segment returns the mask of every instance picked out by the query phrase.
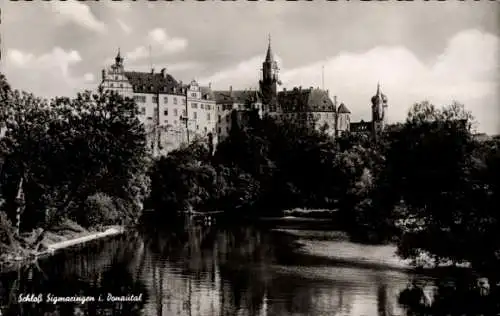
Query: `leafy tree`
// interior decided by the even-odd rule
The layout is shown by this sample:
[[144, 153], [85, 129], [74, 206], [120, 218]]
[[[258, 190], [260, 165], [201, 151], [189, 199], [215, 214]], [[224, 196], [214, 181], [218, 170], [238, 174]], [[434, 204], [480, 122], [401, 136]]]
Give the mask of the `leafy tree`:
[[2, 102], [3, 118], [6, 123], [5, 136], [0, 140], [0, 144], [4, 157], [1, 180], [3, 193], [6, 200], [5, 209], [12, 219], [15, 208], [15, 195], [21, 178], [22, 179], [26, 208], [21, 221], [25, 230], [41, 225], [46, 229], [65, 216], [77, 219], [82, 215], [83, 206], [88, 197], [99, 192], [127, 201], [129, 208], [137, 211], [140, 201], [147, 192], [147, 183], [143, 175], [147, 166], [144, 130], [137, 118], [137, 108], [133, 100], [123, 98], [117, 94], [100, 92], [93, 95], [89, 92], [79, 94], [76, 99], [58, 98], [48, 101], [37, 98], [30, 94], [13, 91]]

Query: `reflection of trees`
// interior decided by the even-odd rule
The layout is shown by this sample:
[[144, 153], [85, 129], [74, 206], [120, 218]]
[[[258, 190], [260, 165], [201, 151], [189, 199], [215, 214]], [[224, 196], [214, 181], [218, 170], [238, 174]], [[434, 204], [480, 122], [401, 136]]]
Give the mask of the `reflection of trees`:
[[466, 283], [459, 281], [452, 282], [447, 281], [438, 283], [431, 305], [427, 307], [423, 306], [422, 302], [417, 299], [411, 299], [411, 289], [405, 289], [400, 294], [400, 302], [406, 307], [407, 315], [437, 315], [435, 316], [448, 315], [452, 316], [459, 315], [498, 315], [500, 308], [499, 304], [500, 298], [498, 291], [489, 293], [489, 295], [481, 296], [477, 288], [471, 287]]
[[[90, 244], [82, 250], [71, 250], [63, 251], [48, 259], [40, 262], [38, 266], [34, 265], [25, 268], [0, 275], [0, 281], [6, 291], [14, 290], [15, 294], [9, 297], [2, 294], [2, 305], [8, 305], [8, 308], [2, 310], [4, 315], [73, 315], [74, 308], [78, 308], [88, 315], [138, 315], [148, 294], [144, 285], [130, 273], [130, 264], [135, 255], [137, 242], [136, 236], [126, 236]], [[25, 294], [33, 293], [50, 294], [54, 296], [75, 296], [98, 297], [100, 293], [105, 300], [107, 293], [111, 293], [115, 296], [127, 296], [133, 294], [143, 294], [142, 302], [89, 302], [82, 305], [70, 303], [61, 303], [55, 304], [49, 303], [33, 304], [16, 302], [20, 293]]]
[[[362, 300], [371, 295], [376, 305], [370, 305], [371, 313], [376, 313], [380, 316], [392, 315], [395, 311], [393, 290], [386, 276], [374, 271], [368, 272], [342, 267], [325, 267], [324, 271], [332, 275], [323, 275], [321, 265], [311, 265], [311, 260], [294, 252], [295, 244], [291, 236], [247, 227], [238, 227], [227, 229], [191, 225], [186, 230], [183, 225], [172, 224], [167, 231], [156, 231], [148, 229], [144, 234], [144, 259], [138, 259], [138, 265], [144, 273], [140, 278], [145, 279], [154, 296], [145, 310], [146, 315], [212, 315], [225, 316], [242, 315], [255, 316], [297, 314], [309, 315], [322, 313], [328, 315], [336, 313], [348, 315], [359, 312], [355, 307], [363, 304]], [[360, 284], [369, 288], [370, 294], [355, 295]], [[307, 267], [318, 273], [317, 277], [307, 275], [307, 270], [301, 271], [300, 265]], [[353, 270], [361, 275], [350, 277], [345, 275]]]

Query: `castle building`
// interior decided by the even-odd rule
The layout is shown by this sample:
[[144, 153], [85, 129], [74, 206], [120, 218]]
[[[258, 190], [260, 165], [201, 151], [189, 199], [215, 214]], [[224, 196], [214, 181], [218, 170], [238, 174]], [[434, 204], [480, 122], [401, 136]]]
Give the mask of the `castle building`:
[[279, 79], [279, 67], [273, 56], [270, 38], [265, 59], [262, 68], [262, 78], [260, 81], [260, 91], [263, 104], [263, 113], [274, 117], [278, 120], [292, 122], [299, 125], [323, 130], [327, 133], [333, 136], [349, 131], [350, 112], [344, 104], [338, 106], [336, 96], [332, 102], [327, 90], [316, 88], [302, 89], [302, 87], [296, 87], [290, 90], [283, 89], [282, 91], [278, 91], [278, 85], [282, 85]]
[[259, 91], [251, 90], [236, 90], [212, 91], [210, 83], [208, 87], [200, 86], [194, 79], [188, 84], [184, 84], [167, 73], [165, 67], [159, 72], [147, 72], [125, 71], [124, 62], [119, 50], [114, 63], [107, 69], [102, 70], [102, 79], [100, 87], [106, 91], [114, 91], [125, 97], [133, 98], [139, 106], [139, 120], [144, 124], [147, 137], [147, 145], [153, 155], [162, 155], [196, 139], [206, 139], [214, 145], [226, 138], [233, 126], [245, 124], [249, 116], [247, 114], [256, 110], [260, 116], [269, 116], [283, 122], [289, 122], [310, 128], [321, 130], [334, 137], [350, 132], [356, 133], [363, 132], [375, 134], [387, 125], [387, 97], [382, 93], [379, 84], [376, 93], [372, 98], [372, 121], [351, 122], [351, 113], [343, 102], [338, 105], [336, 95], [333, 101], [329, 95], [329, 91], [312, 87], [305, 89], [298, 87], [288, 90], [284, 88], [280, 91], [279, 67], [272, 53], [271, 40], [269, 39], [266, 55], [262, 65]]
[[351, 123], [350, 132], [355, 133], [369, 133], [375, 136], [383, 130], [387, 125], [387, 118], [388, 100], [386, 96], [381, 91], [380, 84], [378, 84], [376, 93], [371, 99], [371, 112], [372, 116], [370, 121], [364, 122], [366, 121], [355, 122]]
[[118, 52], [113, 65], [102, 71], [102, 80], [100, 86], [106, 91], [114, 91], [125, 97], [133, 98], [139, 106], [139, 119], [145, 126], [148, 147], [154, 155], [161, 155], [177, 148], [182, 144], [198, 138], [209, 137], [215, 144], [217, 140], [215, 132], [217, 113], [214, 95], [209, 87], [202, 87], [194, 80], [186, 85], [176, 80], [163, 69], [157, 74], [153, 69], [149, 72], [124, 71], [124, 60]]

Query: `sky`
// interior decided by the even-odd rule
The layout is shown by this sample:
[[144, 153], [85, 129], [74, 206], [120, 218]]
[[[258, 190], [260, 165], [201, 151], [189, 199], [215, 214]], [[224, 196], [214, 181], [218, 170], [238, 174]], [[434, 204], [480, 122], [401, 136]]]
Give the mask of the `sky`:
[[200, 84], [223, 90], [258, 88], [258, 81], [270, 34], [274, 53], [279, 64], [283, 88], [304, 87], [323, 87], [351, 110], [353, 121], [370, 119], [370, 98], [374, 95], [378, 81], [389, 100], [388, 116], [390, 122], [403, 121], [410, 106], [416, 102], [427, 100], [439, 107], [458, 100], [477, 118], [479, 132], [500, 133], [500, 5], [494, 1], [473, 1], [362, 2], [358, 1], [312, 2], [234, 2], [218, 1], [196, 2], [182, 1], [149, 3], [145, 1], [129, 2], [94, 1], [11, 2], [0, 0], [2, 10], [1, 39], [2, 60], [0, 66], [12, 86], [44, 97], [73, 96], [79, 91], [97, 88], [102, 68], [109, 66], [120, 47], [127, 70], [150, 71], [151, 65], [158, 71], [164, 68], [179, 81], [187, 82], [196, 79]]

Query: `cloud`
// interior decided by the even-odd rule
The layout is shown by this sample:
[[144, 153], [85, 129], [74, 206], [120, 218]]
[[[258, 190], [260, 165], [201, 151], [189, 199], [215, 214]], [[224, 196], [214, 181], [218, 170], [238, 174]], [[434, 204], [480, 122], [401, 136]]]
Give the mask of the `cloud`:
[[[260, 77], [260, 71], [265, 55], [258, 55], [246, 60], [226, 69], [220, 71], [207, 77], [200, 79], [200, 82], [210, 82], [214, 88], [223, 90], [228, 88], [230, 86], [242, 88], [258, 88]], [[274, 56], [275, 59], [281, 67], [282, 61], [279, 56]]]
[[84, 81], [91, 83], [93, 83], [95, 80], [95, 76], [91, 73], [85, 73], [83, 77]]
[[[342, 52], [324, 60], [293, 69], [286, 69], [280, 61], [282, 86], [290, 89], [295, 86], [322, 87], [322, 67], [324, 66], [325, 89], [329, 89], [331, 96], [337, 95], [340, 101], [345, 102], [353, 114], [353, 120], [370, 119], [370, 99], [376, 91], [377, 82], [380, 82], [384, 94], [388, 95], [389, 103], [388, 117], [391, 122], [404, 120], [409, 108], [413, 103], [428, 100], [439, 106], [448, 104], [455, 100], [464, 103], [467, 109], [472, 111], [479, 123], [479, 130], [491, 133], [500, 132], [498, 120], [491, 120], [491, 116], [499, 117], [500, 83], [499, 73], [500, 55], [500, 39], [496, 36], [476, 30], [465, 30], [450, 38], [445, 49], [433, 62], [425, 63], [406, 47], [400, 46], [380, 46], [361, 53]], [[248, 88], [257, 86], [263, 56], [253, 57], [234, 66], [214, 74], [206, 79], [218, 88], [226, 88], [232, 84], [234, 88]]]
[[94, 79], [93, 74], [86, 74], [83, 76], [73, 76], [71, 68], [80, 63], [82, 59], [78, 51], [72, 50], [65, 50], [59, 47], [55, 47], [49, 52], [38, 56], [15, 49], [11, 49], [7, 50], [6, 59], [4, 63], [4, 70], [9, 82], [14, 88], [21, 87], [32, 87], [30, 92], [42, 97], [52, 97], [63, 93], [70, 96], [83, 89], [90, 88], [84, 84]]
[[87, 5], [81, 2], [71, 1], [65, 2], [50, 2], [50, 7], [53, 12], [58, 14], [56, 16], [66, 23], [74, 23], [79, 25], [90, 30], [102, 33], [106, 31], [106, 25], [97, 19], [90, 9]]
[[106, 6], [110, 9], [125, 12], [131, 11], [132, 6], [130, 5], [132, 4], [127, 2], [121, 1], [116, 2], [112, 1], [105, 1], [104, 4]]
[[133, 50], [125, 54], [126, 58], [131, 61], [134, 61], [147, 58], [149, 55], [149, 47], [151, 47], [151, 53], [155, 55], [166, 54], [172, 54], [180, 52], [185, 50], [188, 44], [188, 40], [184, 38], [178, 37], [171, 37], [165, 30], [160, 28], [157, 28], [150, 31], [147, 36], [147, 45], [138, 46]]
[[121, 20], [119, 19], [117, 19], [117, 22], [123, 32], [127, 34], [130, 34], [132, 31], [131, 27], [129, 26]]

